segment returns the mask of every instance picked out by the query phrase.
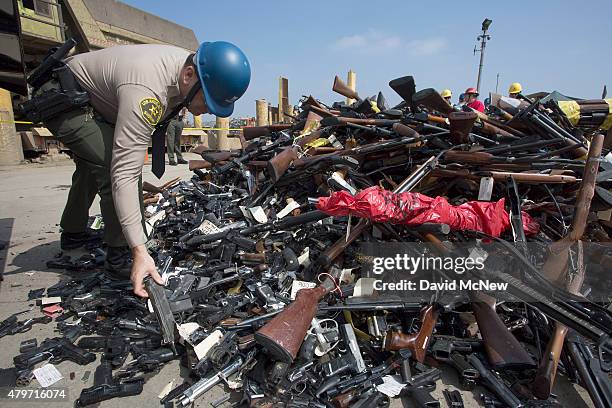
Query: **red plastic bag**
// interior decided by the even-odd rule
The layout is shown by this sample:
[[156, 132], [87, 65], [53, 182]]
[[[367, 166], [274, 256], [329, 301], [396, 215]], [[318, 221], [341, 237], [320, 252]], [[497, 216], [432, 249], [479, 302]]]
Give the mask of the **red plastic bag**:
[[[474, 230], [498, 237], [510, 226], [509, 215], [504, 207], [505, 199], [494, 202], [471, 201], [458, 206], [450, 205], [446, 199], [442, 197], [433, 198], [419, 193], [412, 193], [408, 192], [397, 194], [375, 186], [363, 190], [354, 196], [345, 191], [334, 192], [330, 197], [320, 197], [317, 204], [318, 209], [330, 215], [339, 216], [351, 215], [364, 218], [368, 218], [377, 223], [387, 222], [396, 224], [413, 225], [420, 225], [426, 223], [437, 223], [448, 224], [452, 230]], [[536, 234], [539, 230], [539, 224], [530, 217], [526, 212], [522, 212], [523, 226], [527, 235]]]

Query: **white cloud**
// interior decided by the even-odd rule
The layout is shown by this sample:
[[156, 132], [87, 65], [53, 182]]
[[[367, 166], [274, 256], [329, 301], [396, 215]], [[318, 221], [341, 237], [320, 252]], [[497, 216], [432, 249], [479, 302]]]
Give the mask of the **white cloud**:
[[414, 55], [424, 56], [425, 55], [431, 55], [435, 54], [445, 48], [447, 44], [445, 39], [441, 38], [428, 38], [430, 39], [416, 40], [412, 40], [407, 43], [407, 49]]
[[446, 40], [442, 38], [431, 38], [406, 41], [396, 35], [389, 34], [375, 29], [370, 29], [363, 33], [345, 36], [342, 37], [330, 44], [329, 48], [334, 51], [352, 52], [364, 55], [371, 55], [388, 53], [405, 49], [412, 55], [419, 56], [433, 55], [445, 48], [447, 44]]
[[362, 54], [378, 54], [398, 49], [401, 45], [401, 40], [399, 36], [389, 35], [381, 31], [370, 29], [362, 34], [358, 34], [341, 37], [330, 45], [330, 48], [335, 51], [353, 51]]

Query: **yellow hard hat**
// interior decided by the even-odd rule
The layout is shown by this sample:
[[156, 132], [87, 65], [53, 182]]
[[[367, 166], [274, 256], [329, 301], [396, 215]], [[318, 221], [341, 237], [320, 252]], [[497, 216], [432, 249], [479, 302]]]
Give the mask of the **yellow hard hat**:
[[510, 85], [509, 90], [508, 92], [511, 94], [519, 93], [522, 91], [522, 87], [520, 83], [516, 82]]
[[443, 98], [452, 97], [452, 93], [450, 89], [444, 89], [440, 94]]

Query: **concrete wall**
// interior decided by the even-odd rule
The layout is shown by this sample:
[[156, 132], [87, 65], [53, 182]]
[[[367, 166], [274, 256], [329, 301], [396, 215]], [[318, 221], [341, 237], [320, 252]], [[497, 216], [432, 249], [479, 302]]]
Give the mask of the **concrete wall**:
[[177, 45], [187, 49], [195, 50], [198, 46], [198, 42], [192, 30], [172, 22], [130, 6], [115, 0], [84, 0], [85, 5], [93, 17], [96, 21], [137, 33], [171, 44]]

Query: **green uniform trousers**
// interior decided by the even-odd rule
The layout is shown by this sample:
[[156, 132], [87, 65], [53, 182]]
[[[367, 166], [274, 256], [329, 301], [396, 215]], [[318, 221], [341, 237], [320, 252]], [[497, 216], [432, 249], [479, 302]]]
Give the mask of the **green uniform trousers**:
[[109, 246], [118, 247], [127, 245], [116, 213], [112, 195], [112, 187], [110, 173], [110, 166], [112, 154], [114, 127], [110, 124], [96, 117], [90, 109], [75, 109], [61, 114], [44, 123], [55, 138], [72, 151], [76, 168], [73, 174], [72, 183], [65, 208], [62, 215], [60, 225], [64, 231], [74, 233], [86, 231], [90, 207], [96, 194], [100, 194], [100, 206], [104, 224], [104, 242]]
[[174, 119], [170, 121], [167, 129], [166, 138], [166, 147], [169, 161], [171, 162], [175, 161], [175, 152], [178, 160], [184, 160], [181, 151], [181, 137], [184, 125], [183, 120]]

